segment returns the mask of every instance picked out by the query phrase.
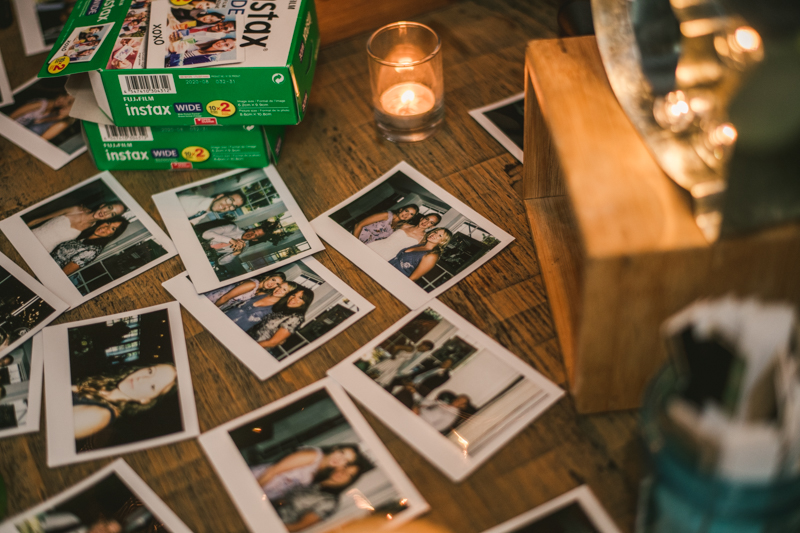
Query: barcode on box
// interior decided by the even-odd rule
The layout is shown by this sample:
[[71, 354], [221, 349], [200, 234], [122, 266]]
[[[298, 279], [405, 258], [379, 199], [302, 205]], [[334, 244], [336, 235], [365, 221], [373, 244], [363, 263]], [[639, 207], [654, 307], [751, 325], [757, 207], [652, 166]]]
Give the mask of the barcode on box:
[[141, 94], [176, 94], [176, 91], [172, 74], [158, 74], [156, 75], [121, 75], [119, 76], [122, 93], [124, 95]]
[[100, 125], [100, 131], [101, 137], [104, 142], [137, 141], [153, 141], [152, 130], [148, 127], [120, 127], [108, 125]]

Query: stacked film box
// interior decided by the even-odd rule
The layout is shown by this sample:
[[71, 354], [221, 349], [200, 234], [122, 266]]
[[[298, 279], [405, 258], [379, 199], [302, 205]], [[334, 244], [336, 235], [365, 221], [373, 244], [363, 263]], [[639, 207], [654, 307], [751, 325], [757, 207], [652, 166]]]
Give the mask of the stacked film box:
[[116, 126], [207, 126], [294, 125], [301, 121], [305, 113], [319, 49], [319, 32], [313, 0], [217, 0], [217, 8], [236, 18], [238, 63], [211, 66], [145, 68], [146, 48], [163, 44], [163, 32], [151, 31], [139, 19], [157, 2], [171, 1], [175, 8], [187, 5], [188, 0], [110, 0], [77, 0], [73, 10], [38, 77], [43, 78], [88, 73], [98, 105]]

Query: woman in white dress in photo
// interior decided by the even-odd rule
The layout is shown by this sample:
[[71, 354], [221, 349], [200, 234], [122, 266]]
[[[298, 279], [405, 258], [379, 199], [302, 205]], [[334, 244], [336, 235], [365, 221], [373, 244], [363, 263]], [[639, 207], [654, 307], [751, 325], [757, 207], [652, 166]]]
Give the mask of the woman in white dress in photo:
[[50, 254], [59, 244], [77, 239], [80, 234], [100, 222], [123, 214], [127, 209], [120, 201], [100, 204], [96, 209], [92, 210], [82, 205], [76, 205], [61, 209], [48, 214], [26, 222], [27, 226], [32, 229], [32, 233], [47, 251]]
[[435, 213], [429, 213], [421, 218], [417, 225], [411, 226], [406, 224], [400, 227], [385, 239], [379, 240], [370, 243], [366, 245], [384, 260], [388, 261], [395, 257], [399, 251], [418, 245], [424, 238], [427, 230], [437, 225], [441, 220], [441, 216]]

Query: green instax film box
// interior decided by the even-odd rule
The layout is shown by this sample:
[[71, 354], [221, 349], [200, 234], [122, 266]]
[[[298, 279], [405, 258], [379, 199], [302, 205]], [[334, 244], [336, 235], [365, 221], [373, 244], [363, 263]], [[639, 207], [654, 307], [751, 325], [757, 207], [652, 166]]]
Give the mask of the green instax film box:
[[285, 126], [201, 126], [121, 127], [82, 121], [84, 136], [90, 152], [98, 168], [102, 170], [181, 170], [211, 168], [260, 168], [276, 162], [281, 149]]
[[[319, 46], [319, 33], [313, 0], [216, 0], [216, 10], [228, 26], [192, 20], [175, 26], [175, 17], [161, 30], [156, 20], [173, 13], [185, 18], [200, 10], [192, 9], [193, 0], [78, 0], [71, 14], [39, 75], [43, 78], [88, 72], [98, 104], [117, 126], [294, 125], [302, 120], [313, 78]], [[212, 34], [230, 37], [233, 50], [211, 56], [201, 56], [203, 39]], [[195, 52], [177, 54], [165, 48], [179, 35]], [[144, 68], [148, 63], [162, 65], [169, 68]]]

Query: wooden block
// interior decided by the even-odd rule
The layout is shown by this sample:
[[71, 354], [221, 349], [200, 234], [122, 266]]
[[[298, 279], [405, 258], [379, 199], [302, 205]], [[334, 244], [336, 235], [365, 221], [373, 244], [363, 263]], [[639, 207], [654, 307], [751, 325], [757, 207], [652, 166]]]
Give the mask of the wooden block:
[[706, 242], [694, 221], [688, 196], [664, 174], [618, 104], [605, 75], [593, 36], [530, 42], [526, 54], [525, 200], [542, 274], [547, 289], [576, 407], [581, 413], [638, 407], [646, 383], [667, 357], [658, 332], [663, 320], [698, 298], [719, 296], [729, 293], [800, 302], [800, 277], [795, 274], [800, 255], [800, 224], [791, 224], [712, 244]]

